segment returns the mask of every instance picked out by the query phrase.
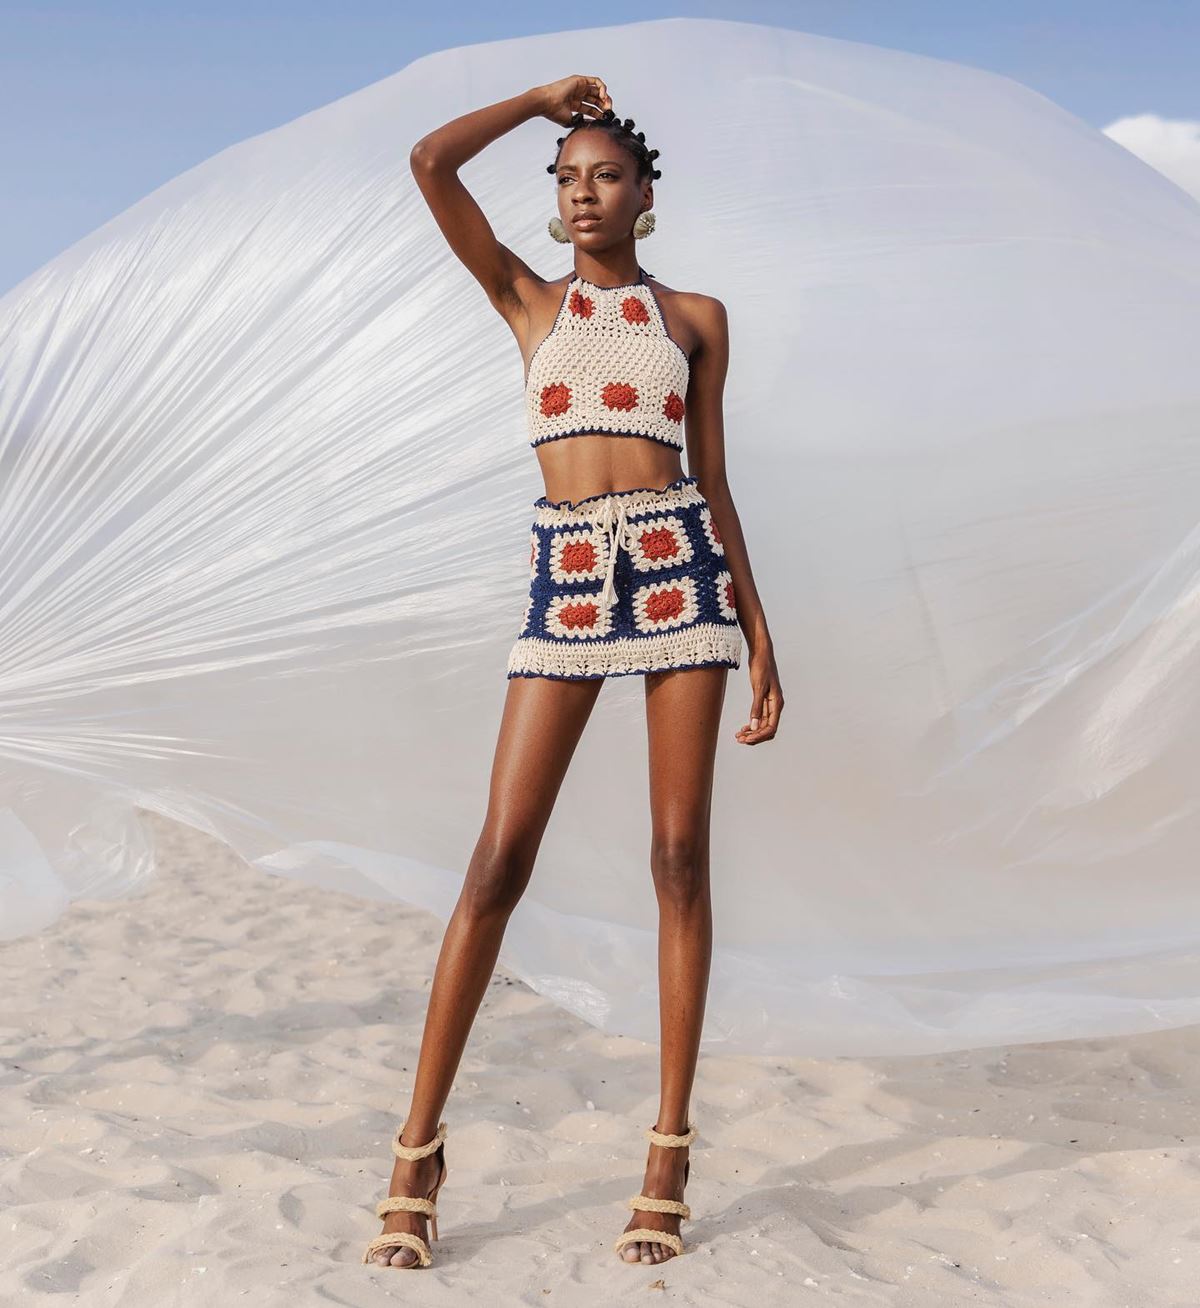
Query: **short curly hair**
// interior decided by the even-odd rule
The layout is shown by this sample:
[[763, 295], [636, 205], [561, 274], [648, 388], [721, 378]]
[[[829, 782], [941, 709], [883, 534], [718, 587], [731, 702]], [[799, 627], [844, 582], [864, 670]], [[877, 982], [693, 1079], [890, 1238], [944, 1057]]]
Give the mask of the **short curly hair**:
[[648, 178], [656, 181], [662, 173], [654, 167], [654, 161], [659, 155], [658, 149], [646, 149], [644, 132], [634, 132], [635, 121], [629, 118], [622, 120], [617, 119], [612, 109], [607, 109], [595, 119], [587, 118], [581, 113], [575, 113], [567, 124], [572, 130], [557, 139], [558, 150], [553, 162], [547, 166], [546, 171], [552, 174], [556, 172], [563, 144], [576, 131], [582, 128], [604, 130], [632, 157], [637, 167], [637, 180]]

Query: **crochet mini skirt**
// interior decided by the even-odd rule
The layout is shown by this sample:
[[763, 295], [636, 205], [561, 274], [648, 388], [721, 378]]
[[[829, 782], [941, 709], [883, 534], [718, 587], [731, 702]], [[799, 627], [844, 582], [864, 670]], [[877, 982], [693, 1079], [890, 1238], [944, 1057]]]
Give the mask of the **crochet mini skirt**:
[[590, 679], [705, 666], [740, 667], [742, 637], [722, 542], [708, 504], [693, 475], [685, 475], [664, 488], [644, 487], [589, 496], [577, 502], [535, 499], [529, 544], [530, 589], [520, 631], [507, 660], [507, 676]]

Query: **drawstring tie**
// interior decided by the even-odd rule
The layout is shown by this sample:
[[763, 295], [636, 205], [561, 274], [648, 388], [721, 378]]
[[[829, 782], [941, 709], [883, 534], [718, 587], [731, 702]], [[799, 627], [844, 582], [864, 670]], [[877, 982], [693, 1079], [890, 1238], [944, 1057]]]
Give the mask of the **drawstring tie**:
[[609, 541], [607, 567], [601, 594], [601, 605], [606, 608], [611, 607], [616, 603], [615, 570], [618, 548], [625, 543], [628, 550], [627, 538], [628, 528], [626, 502], [625, 498], [616, 499], [610, 498], [605, 501], [604, 510], [598, 524], [608, 537]]

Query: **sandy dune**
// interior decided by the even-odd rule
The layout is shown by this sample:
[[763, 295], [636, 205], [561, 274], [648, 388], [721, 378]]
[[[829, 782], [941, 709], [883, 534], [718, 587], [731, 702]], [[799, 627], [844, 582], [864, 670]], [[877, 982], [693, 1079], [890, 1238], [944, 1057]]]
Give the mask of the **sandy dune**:
[[693, 1107], [701, 1138], [694, 1148], [686, 1256], [658, 1268], [622, 1266], [610, 1249], [640, 1179], [658, 1079], [655, 1047], [598, 1033], [501, 973], [495, 978], [447, 1110], [449, 1168], [435, 1268], [405, 1272], [361, 1266], [361, 1248], [380, 1228], [371, 1205], [387, 1191], [390, 1133], [405, 1110], [440, 924], [424, 914], [328, 894], [252, 871], [213, 839], [147, 814], [162, 863], [159, 879], [137, 899], [75, 907], [52, 931], [0, 946], [4, 1006], [0, 1112], [6, 1239], [0, 1265], [0, 1303], [187, 1308], [191, 1305], [543, 1304], [866, 1305], [1144, 1306], [1200, 1304], [1200, 1027], [1128, 1038], [987, 1049], [954, 1055], [829, 1061], [702, 1057]]

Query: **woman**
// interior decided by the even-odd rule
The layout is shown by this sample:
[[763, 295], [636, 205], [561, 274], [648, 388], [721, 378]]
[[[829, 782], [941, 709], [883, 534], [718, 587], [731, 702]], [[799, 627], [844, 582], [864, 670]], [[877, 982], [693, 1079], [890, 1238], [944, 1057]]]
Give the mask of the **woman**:
[[[634, 241], [652, 231], [654, 157], [630, 120], [617, 121], [600, 78], [571, 76], [457, 118], [422, 138], [410, 153], [413, 175], [447, 241], [514, 332], [526, 365], [526, 415], [547, 491], [535, 503], [530, 535], [530, 590], [522, 627], [508, 660], [508, 689], [493, 765], [487, 814], [436, 965], [410, 1110], [392, 1145], [396, 1158], [389, 1194], [376, 1208], [385, 1225], [362, 1259], [401, 1268], [431, 1264], [426, 1222], [437, 1239], [436, 1198], [446, 1175], [442, 1112], [479, 1004], [491, 977], [508, 919], [526, 887], [557, 792], [606, 675], [644, 675], [649, 739], [653, 833], [651, 867], [659, 911], [661, 1098], [642, 1188], [615, 1248], [625, 1261], [654, 1264], [683, 1251], [679, 1231], [693, 1130], [689, 1110], [708, 981], [712, 930], [708, 875], [709, 812], [717, 734], [728, 669], [739, 667], [741, 633], [747, 637], [752, 698], [750, 721], [735, 737], [748, 746], [774, 738], [783, 704], [773, 650], [724, 470], [722, 396], [728, 353], [726, 310], [716, 298], [655, 287], [636, 259]], [[575, 247], [573, 273], [547, 283], [497, 238], [456, 171], [496, 138], [536, 115], [571, 128], [553, 164], [558, 210], [550, 235]], [[684, 416], [691, 475], [684, 476], [680, 460]]]

